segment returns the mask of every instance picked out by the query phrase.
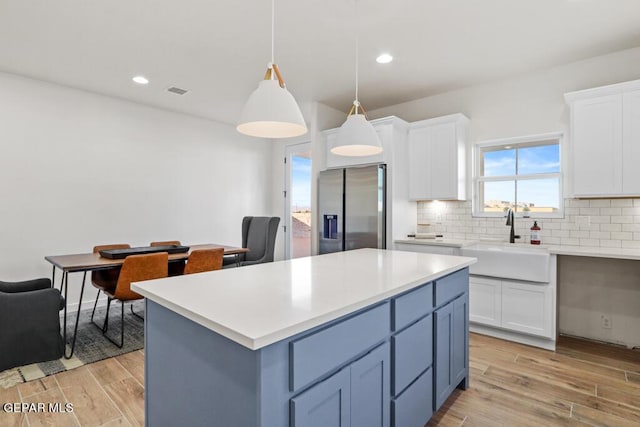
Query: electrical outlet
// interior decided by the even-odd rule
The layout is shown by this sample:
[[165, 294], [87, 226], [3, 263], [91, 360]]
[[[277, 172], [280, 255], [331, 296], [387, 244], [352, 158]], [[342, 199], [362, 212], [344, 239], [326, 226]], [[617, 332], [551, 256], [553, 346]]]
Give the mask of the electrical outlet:
[[612, 321], [610, 317], [606, 315], [602, 314], [604, 315], [601, 315], [601, 327], [604, 329], [611, 329], [612, 327]]

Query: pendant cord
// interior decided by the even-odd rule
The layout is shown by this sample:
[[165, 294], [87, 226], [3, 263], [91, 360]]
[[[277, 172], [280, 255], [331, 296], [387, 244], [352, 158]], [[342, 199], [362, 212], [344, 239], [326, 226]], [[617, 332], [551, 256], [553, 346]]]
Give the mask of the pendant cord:
[[359, 25], [358, 4], [358, 0], [354, 0], [355, 8], [356, 21], [355, 25], [356, 29], [355, 30], [356, 34], [355, 53], [355, 71], [356, 77], [355, 81], [356, 85], [355, 96], [355, 103], [354, 101], [355, 109], [355, 113], [358, 114], [358, 109], [359, 105], [358, 94], [359, 78], [358, 80], [359, 68], [359, 60], [358, 56], [359, 50]]
[[275, 29], [274, 31], [275, 25], [275, 0], [272, 0], [272, 4], [271, 23], [271, 64], [275, 63], [274, 56], [274, 45]]

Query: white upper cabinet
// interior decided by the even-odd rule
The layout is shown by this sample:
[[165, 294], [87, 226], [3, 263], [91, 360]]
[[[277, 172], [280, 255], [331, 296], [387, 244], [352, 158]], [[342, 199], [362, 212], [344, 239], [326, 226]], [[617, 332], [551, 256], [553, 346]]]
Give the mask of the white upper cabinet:
[[622, 179], [623, 185], [623, 192], [626, 194], [632, 194], [636, 195], [640, 194], [640, 90], [636, 90], [623, 94], [623, 140], [623, 166], [622, 164], [623, 175]]
[[466, 133], [469, 119], [461, 113], [447, 116], [411, 123], [409, 133], [409, 199], [414, 200], [464, 200], [466, 196]]
[[640, 106], [640, 80], [636, 81], [569, 93], [564, 96], [571, 108], [571, 144], [570, 153], [573, 188], [573, 196], [581, 197], [640, 196]]

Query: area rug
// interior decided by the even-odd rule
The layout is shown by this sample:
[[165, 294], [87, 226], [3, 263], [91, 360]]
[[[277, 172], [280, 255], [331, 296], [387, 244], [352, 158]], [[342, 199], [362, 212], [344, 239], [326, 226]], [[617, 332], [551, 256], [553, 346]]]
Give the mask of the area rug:
[[[122, 349], [118, 348], [104, 337], [99, 329], [91, 323], [91, 315], [92, 309], [81, 310], [78, 328], [78, 335], [73, 356], [69, 359], [62, 358], [57, 360], [32, 364], [10, 369], [0, 373], [0, 387], [7, 388], [17, 384], [45, 377], [63, 371], [69, 370], [105, 359], [141, 349], [144, 345], [144, 321], [134, 316], [126, 303], [124, 320], [125, 324], [124, 345]], [[108, 335], [119, 341], [120, 337], [120, 304], [116, 302], [111, 306]], [[96, 309], [95, 319], [97, 324], [102, 324], [106, 311], [106, 306]], [[140, 314], [144, 314], [144, 302], [140, 301], [133, 304], [134, 311]], [[75, 311], [72, 317], [70, 313], [67, 323], [68, 333], [73, 333], [73, 326], [75, 322]]]

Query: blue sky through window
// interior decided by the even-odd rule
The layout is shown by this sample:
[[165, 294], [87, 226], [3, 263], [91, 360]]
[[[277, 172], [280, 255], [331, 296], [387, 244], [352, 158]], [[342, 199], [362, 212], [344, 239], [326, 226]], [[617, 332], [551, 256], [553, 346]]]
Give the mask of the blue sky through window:
[[518, 149], [518, 174], [554, 173], [558, 173], [560, 170], [560, 160], [559, 145], [545, 145], [543, 146], [525, 147]]
[[502, 150], [485, 152], [483, 156], [484, 158], [484, 167], [483, 176], [498, 176], [515, 175], [516, 171], [516, 153], [514, 149], [509, 150]]
[[[554, 173], [560, 172], [560, 160], [559, 145], [549, 145], [519, 148], [517, 162], [518, 174]], [[483, 176], [504, 176], [516, 174], [516, 149], [503, 149], [505, 150], [490, 151], [484, 152], [483, 156], [484, 160], [484, 171]]]
[[311, 159], [303, 157], [292, 156], [292, 161], [291, 204], [292, 211], [294, 211], [310, 209], [311, 189]]
[[[527, 146], [483, 152], [483, 167], [482, 176], [491, 177], [522, 175], [530, 175], [560, 172], [560, 152], [558, 144]], [[508, 202], [512, 204], [515, 200], [517, 189], [519, 210], [525, 205], [538, 208], [547, 207], [559, 208], [559, 178], [542, 178], [540, 179], [520, 180], [516, 182], [512, 180], [504, 181], [484, 182], [484, 204], [496, 207], [505, 205], [497, 202]]]

